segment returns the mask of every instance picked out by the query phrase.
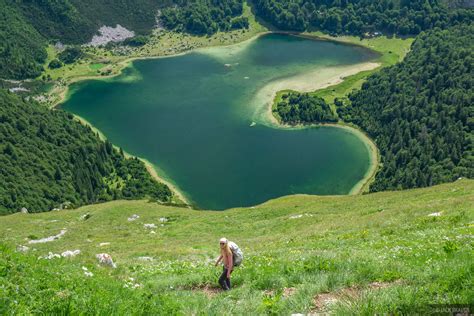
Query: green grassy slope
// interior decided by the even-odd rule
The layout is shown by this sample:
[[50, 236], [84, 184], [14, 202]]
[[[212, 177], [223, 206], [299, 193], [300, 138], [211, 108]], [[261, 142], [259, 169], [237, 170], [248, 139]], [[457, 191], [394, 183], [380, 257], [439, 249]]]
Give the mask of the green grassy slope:
[[[17, 214], [0, 217], [0, 237], [3, 243], [0, 259], [0, 312], [63, 312], [107, 313], [216, 314], [283, 314], [317, 311], [316, 305], [332, 312], [345, 313], [426, 312], [430, 304], [473, 303], [474, 291], [470, 283], [474, 272], [473, 234], [474, 230], [474, 181], [463, 179], [453, 183], [422, 189], [355, 196], [325, 197], [297, 195], [273, 200], [253, 208], [235, 209], [223, 212], [197, 211], [162, 206], [144, 201], [119, 201], [89, 206], [75, 210], [33, 214]], [[214, 290], [219, 270], [212, 265], [218, 254], [218, 239], [223, 236], [238, 242], [245, 254], [244, 264], [233, 275], [234, 289], [227, 293]], [[80, 248], [81, 254], [73, 259], [36, 259], [50, 252], [57, 253]], [[117, 264], [117, 269], [96, 266], [95, 253], [110, 253]], [[63, 238], [49, 243], [30, 245], [27, 240], [58, 234], [61, 229], [68, 230]], [[30, 246], [30, 250], [23, 254], [11, 250], [18, 245]], [[152, 230], [144, 228], [144, 223], [155, 223], [158, 227]], [[141, 217], [132, 223], [126, 220], [134, 213]], [[154, 261], [140, 261], [141, 256], [152, 256]], [[95, 275], [86, 277], [82, 268], [86, 268]], [[81, 216], [88, 213], [90, 218], [82, 221]], [[169, 220], [161, 226], [163, 216]], [[439, 217], [427, 215], [441, 212]], [[335, 298], [335, 304], [326, 304]]]

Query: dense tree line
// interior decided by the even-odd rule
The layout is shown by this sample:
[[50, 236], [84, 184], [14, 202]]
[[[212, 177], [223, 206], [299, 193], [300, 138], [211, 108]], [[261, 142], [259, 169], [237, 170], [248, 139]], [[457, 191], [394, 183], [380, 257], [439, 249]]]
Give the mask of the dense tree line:
[[420, 35], [413, 44], [412, 50], [402, 63], [383, 70], [369, 77], [363, 85], [361, 90], [350, 95], [351, 104], [346, 107], [339, 108], [338, 112], [343, 120], [354, 123], [362, 128], [375, 140], [382, 157], [382, 165], [371, 187], [371, 191], [377, 191], [428, 186], [453, 180], [459, 177], [474, 177], [474, 74], [473, 61], [474, 26], [472, 24], [453, 27], [445, 30], [438, 29]]
[[283, 94], [274, 111], [278, 113], [283, 123], [294, 125], [296, 124], [315, 123], [330, 123], [337, 122], [338, 118], [333, 112], [328, 104], [322, 98], [311, 95], [307, 93], [301, 93], [292, 92]]
[[149, 41], [149, 36], [139, 35], [133, 37], [125, 39], [121, 44], [133, 47], [138, 47], [146, 45]]
[[218, 31], [226, 31], [231, 29], [248, 28], [248, 20], [244, 17], [238, 17], [242, 14], [243, 4], [242, 0], [195, 0], [191, 1], [183, 0], [177, 0], [175, 6], [162, 10], [161, 20], [166, 27], [170, 29], [177, 29], [196, 34], [212, 34]]
[[436, 27], [444, 28], [462, 21], [470, 21], [471, 12], [467, 10], [451, 10], [440, 0], [254, 0], [257, 14], [281, 29], [299, 31], [314, 29], [334, 34], [346, 34], [361, 35], [367, 32], [372, 32], [376, 31], [402, 35], [414, 35], [431, 28]]
[[0, 215], [17, 211], [24, 207], [33, 212], [47, 211], [58, 207], [66, 202], [76, 206], [84, 204], [115, 199], [133, 199], [151, 197], [165, 202], [170, 200], [171, 193], [168, 187], [153, 180], [140, 160], [135, 158], [127, 159], [108, 142], [103, 142], [87, 127], [75, 121], [71, 114], [58, 110], [52, 111], [35, 102], [25, 100], [4, 90], [0, 91]]

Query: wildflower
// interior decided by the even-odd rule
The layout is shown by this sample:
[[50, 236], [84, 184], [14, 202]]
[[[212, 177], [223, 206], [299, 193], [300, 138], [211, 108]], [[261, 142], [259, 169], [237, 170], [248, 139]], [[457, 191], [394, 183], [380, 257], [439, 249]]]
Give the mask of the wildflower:
[[37, 258], [40, 259], [45, 259], [50, 260], [54, 258], [60, 258], [62, 257], [58, 254], [55, 254], [51, 252], [49, 252], [48, 255], [44, 256], [41, 256]]
[[79, 254], [80, 254], [81, 251], [80, 250], [76, 250], [72, 251], [70, 250], [68, 250], [64, 252], [60, 255], [63, 257], [73, 257]]
[[289, 219], [296, 219], [301, 218], [304, 216], [300, 214], [298, 215], [294, 215], [289, 217]]

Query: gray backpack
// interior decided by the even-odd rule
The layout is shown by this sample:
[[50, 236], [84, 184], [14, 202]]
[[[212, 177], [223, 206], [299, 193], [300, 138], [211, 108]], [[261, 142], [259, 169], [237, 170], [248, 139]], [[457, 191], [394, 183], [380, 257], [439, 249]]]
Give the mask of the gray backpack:
[[232, 252], [233, 256], [233, 265], [237, 267], [242, 263], [243, 259], [243, 253], [239, 247], [238, 246], [238, 245], [233, 242], [229, 241], [229, 247]]

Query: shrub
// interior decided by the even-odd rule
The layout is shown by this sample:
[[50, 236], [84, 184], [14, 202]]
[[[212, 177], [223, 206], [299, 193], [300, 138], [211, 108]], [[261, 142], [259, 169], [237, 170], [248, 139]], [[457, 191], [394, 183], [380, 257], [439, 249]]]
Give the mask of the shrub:
[[78, 47], [69, 47], [59, 54], [59, 60], [66, 64], [71, 64], [83, 57], [84, 54], [83, 54], [82, 50]]
[[139, 35], [134, 37], [125, 39], [123, 42], [124, 45], [135, 47], [138, 47], [146, 45], [149, 41], [149, 37], [141, 35]]
[[56, 69], [62, 67], [63, 64], [58, 59], [54, 59], [49, 63], [48, 67], [51, 69]]

